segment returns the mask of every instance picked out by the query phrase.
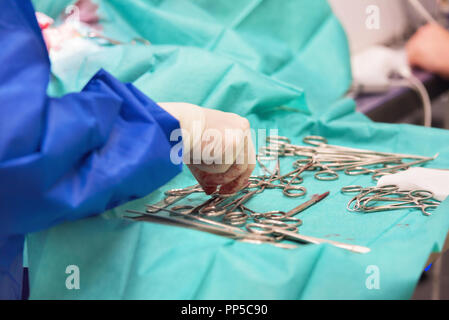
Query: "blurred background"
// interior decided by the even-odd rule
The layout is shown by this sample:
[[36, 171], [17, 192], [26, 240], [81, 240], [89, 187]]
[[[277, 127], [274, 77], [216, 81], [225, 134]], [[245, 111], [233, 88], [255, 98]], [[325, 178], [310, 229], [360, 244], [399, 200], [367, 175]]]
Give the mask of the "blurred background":
[[[350, 40], [351, 48], [352, 53], [357, 53], [377, 44], [404, 44], [417, 28], [426, 22], [422, 16], [420, 16], [408, 0], [328, 0], [344, 26]], [[420, 2], [433, 17], [440, 21], [445, 22], [449, 11], [449, 1], [427, 0], [420, 0]], [[366, 19], [365, 9], [371, 5], [375, 5], [379, 7], [381, 20], [380, 25], [380, 29], [374, 29], [368, 30], [364, 27]]]
[[[387, 47], [399, 52], [403, 51], [405, 45], [412, 35], [422, 26], [428, 22], [425, 15], [429, 15], [441, 25], [447, 28], [449, 15], [449, 0], [422, 0], [416, 1], [402, 0], [329, 0], [336, 14], [340, 19], [348, 35], [352, 54], [354, 79], [355, 83], [366, 75], [376, 73], [382, 65], [382, 59], [395, 59], [378, 52], [382, 48]], [[383, 122], [423, 124], [423, 99], [417, 90], [396, 84], [388, 85], [377, 82], [374, 87], [366, 90], [358, 90], [354, 87], [350, 94], [357, 100], [358, 110], [364, 113], [374, 120]], [[412, 72], [424, 85], [431, 101], [432, 109], [432, 126], [449, 129], [449, 83], [432, 73], [416, 69]], [[367, 18], [379, 16], [379, 24], [373, 28], [367, 28]], [[417, 1], [424, 9], [425, 13], [415, 6]], [[365, 70], [369, 64], [373, 66], [376, 70]], [[359, 70], [361, 64], [365, 69]]]

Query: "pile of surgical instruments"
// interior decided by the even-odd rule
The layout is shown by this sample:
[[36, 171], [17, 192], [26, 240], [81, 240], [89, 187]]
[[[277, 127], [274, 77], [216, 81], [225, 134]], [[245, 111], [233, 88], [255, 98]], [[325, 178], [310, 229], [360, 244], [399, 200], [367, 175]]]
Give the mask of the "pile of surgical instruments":
[[[303, 235], [298, 233], [298, 227], [302, 225], [302, 221], [294, 216], [323, 199], [330, 193], [315, 195], [309, 200], [287, 212], [275, 211], [260, 213], [243, 206], [242, 201], [252, 191], [244, 192], [243, 196], [237, 198], [238, 202], [232, 197], [215, 196], [196, 206], [175, 206], [170, 209], [168, 207], [187, 195], [197, 192], [202, 192], [201, 188], [197, 185], [183, 189], [170, 190], [166, 192], [167, 197], [156, 205], [148, 205], [146, 211], [127, 210], [127, 212], [140, 215], [133, 217], [127, 217], [134, 220], [151, 222], [184, 227], [220, 235], [241, 241], [260, 244], [265, 243], [287, 249], [296, 248], [294, 244], [281, 243], [282, 240], [290, 240], [294, 242], [316, 244], [327, 243], [343, 249], [358, 253], [366, 253], [371, 250], [366, 247]], [[239, 202], [240, 211], [232, 211], [228, 212], [227, 208], [232, 208]], [[245, 229], [241, 229], [237, 225], [241, 225], [244, 220]], [[162, 212], [168, 212], [170, 216], [159, 214]], [[222, 221], [218, 221], [216, 217], [222, 217]], [[245, 219], [241, 218], [246, 215]]]
[[[302, 235], [298, 233], [298, 227], [302, 225], [302, 221], [295, 216], [328, 196], [329, 192], [319, 195], [313, 195], [311, 199], [297, 206], [288, 212], [280, 211], [258, 212], [249, 208], [245, 205], [251, 198], [267, 189], [282, 189], [284, 196], [295, 198], [306, 194], [306, 190], [302, 187], [292, 185], [295, 178], [298, 184], [300, 175], [303, 170], [291, 175], [281, 175], [280, 170], [279, 159], [272, 175], [252, 176], [248, 186], [237, 194], [229, 196], [215, 194], [204, 202], [198, 205], [173, 205], [178, 201], [190, 195], [203, 192], [202, 188], [198, 185], [180, 189], [170, 190], [165, 193], [166, 197], [155, 205], [147, 205], [147, 210], [144, 212], [132, 210], [128, 210], [128, 212], [140, 215], [136, 217], [128, 217], [135, 220], [160, 223], [181, 226], [224, 236], [241, 241], [256, 243], [266, 243], [285, 248], [295, 248], [293, 244], [279, 242], [285, 239], [295, 242], [316, 244], [325, 243], [357, 253], [366, 253], [371, 250], [365, 247], [324, 239]], [[160, 213], [170, 213], [168, 216]]]
[[[311, 199], [299, 205], [287, 212], [281, 211], [258, 212], [249, 208], [245, 205], [251, 198], [267, 189], [282, 189], [284, 196], [295, 198], [306, 194], [305, 188], [291, 185], [294, 179], [299, 179], [300, 175], [305, 169], [292, 174], [281, 175], [280, 170], [279, 159], [275, 170], [269, 175], [253, 176], [245, 189], [234, 195], [226, 196], [215, 194], [205, 201], [198, 205], [173, 205], [188, 196], [197, 193], [203, 193], [202, 188], [198, 185], [193, 186], [182, 189], [175, 189], [165, 192], [166, 198], [154, 205], [147, 205], [147, 210], [144, 212], [132, 210], [128, 210], [128, 212], [140, 215], [136, 217], [128, 217], [135, 220], [153, 222], [181, 226], [229, 237], [237, 240], [255, 243], [267, 243], [284, 248], [294, 248], [294, 245], [279, 242], [286, 239], [302, 243], [328, 243], [337, 247], [359, 253], [369, 252], [369, 248], [323, 239], [298, 234], [298, 227], [302, 225], [302, 221], [295, 216], [328, 196], [329, 192], [319, 195], [313, 195]], [[168, 216], [160, 213], [170, 213]]]
[[[196, 193], [203, 194], [202, 187], [196, 185], [182, 189], [175, 189], [165, 192], [166, 198], [154, 205], [147, 205], [146, 211], [127, 210], [131, 213], [138, 214], [130, 219], [180, 226], [217, 234], [241, 241], [256, 243], [267, 243], [284, 248], [296, 247], [288, 243], [280, 243], [283, 239], [303, 243], [328, 243], [337, 247], [359, 253], [368, 253], [370, 248], [302, 235], [297, 232], [303, 222], [296, 215], [325, 198], [329, 193], [313, 195], [311, 199], [286, 212], [282, 211], [259, 212], [249, 208], [246, 202], [268, 189], [279, 189], [285, 197], [296, 198], [306, 196], [307, 190], [302, 184], [304, 171], [317, 171], [314, 178], [325, 181], [331, 181], [339, 178], [338, 172], [343, 171], [349, 175], [371, 174], [375, 180], [384, 175], [398, 172], [414, 166], [423, 164], [436, 158], [380, 152], [330, 145], [325, 138], [317, 136], [309, 136], [303, 139], [305, 146], [293, 145], [287, 137], [271, 136], [267, 139], [267, 146], [261, 148], [257, 157], [258, 164], [265, 174], [251, 177], [247, 186], [237, 194], [226, 196], [215, 193], [205, 201], [197, 205], [175, 205], [178, 201]], [[407, 194], [397, 189], [384, 189], [347, 187], [343, 193], [360, 192], [349, 204], [350, 210], [368, 212], [384, 210], [386, 206], [373, 206], [381, 196], [386, 201], [395, 198], [403, 203], [399, 204], [390, 204], [388, 208], [407, 208], [420, 206], [424, 214], [435, 205], [430, 199], [433, 196], [422, 191], [415, 191]], [[282, 174], [279, 160], [283, 157], [297, 157], [290, 172]], [[275, 170], [269, 170], [264, 161], [276, 162]]]
[[424, 215], [429, 216], [432, 214], [428, 211], [436, 208], [440, 205], [440, 201], [435, 200], [432, 192], [424, 190], [400, 190], [400, 188], [394, 185], [388, 185], [390, 186], [374, 187], [368, 187], [364, 188], [360, 186], [349, 186], [342, 188], [341, 192], [344, 194], [356, 194], [348, 203], [347, 208], [349, 211], [366, 213], [404, 209], [416, 208], [421, 210]]
[[339, 178], [338, 172], [342, 171], [348, 175], [366, 175], [370, 174], [374, 181], [385, 175], [396, 173], [414, 166], [422, 165], [437, 158], [438, 154], [433, 157], [426, 157], [411, 155], [379, 152], [333, 145], [328, 144], [326, 138], [319, 136], [307, 136], [302, 141], [307, 145], [294, 145], [287, 137], [271, 136], [267, 138], [268, 145], [261, 148], [258, 157], [259, 160], [268, 160], [280, 157], [299, 157], [292, 165], [298, 170], [306, 166], [308, 170], [316, 170], [315, 178], [319, 180], [328, 181], [333, 181]]
[[305, 196], [307, 191], [305, 187], [297, 185], [302, 181], [301, 175], [307, 168], [307, 166], [286, 174], [281, 174], [280, 167], [280, 162], [277, 158], [275, 170], [271, 172], [265, 167], [266, 174], [258, 176], [251, 176], [247, 186], [242, 190], [236, 194], [227, 196], [215, 193], [209, 199], [197, 206], [187, 205], [178, 205], [168, 209], [166, 208], [185, 197], [195, 193], [203, 193], [203, 189], [198, 185], [193, 186], [182, 189], [178, 189], [170, 190], [165, 193], [167, 197], [155, 205], [148, 205], [147, 213], [155, 213], [159, 211], [164, 211], [174, 214], [193, 215], [195, 214], [206, 217], [221, 218], [224, 223], [233, 226], [243, 226], [250, 220], [257, 222], [262, 219], [288, 220], [290, 222], [295, 220], [294, 216], [328, 196], [328, 192], [322, 195], [315, 195], [308, 201], [287, 212], [279, 211], [273, 211], [262, 213], [257, 212], [249, 208], [246, 203], [257, 195], [269, 189], [280, 189], [285, 197], [295, 198]]

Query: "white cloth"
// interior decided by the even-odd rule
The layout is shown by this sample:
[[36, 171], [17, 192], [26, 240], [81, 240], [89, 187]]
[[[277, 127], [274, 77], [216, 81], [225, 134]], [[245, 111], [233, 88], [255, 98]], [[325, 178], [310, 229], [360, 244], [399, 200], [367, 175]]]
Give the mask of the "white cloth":
[[443, 170], [415, 167], [395, 174], [383, 176], [378, 182], [377, 186], [396, 185], [403, 190], [416, 190], [416, 189], [429, 191], [434, 194], [434, 198], [440, 201], [444, 201], [449, 194], [449, 171]]

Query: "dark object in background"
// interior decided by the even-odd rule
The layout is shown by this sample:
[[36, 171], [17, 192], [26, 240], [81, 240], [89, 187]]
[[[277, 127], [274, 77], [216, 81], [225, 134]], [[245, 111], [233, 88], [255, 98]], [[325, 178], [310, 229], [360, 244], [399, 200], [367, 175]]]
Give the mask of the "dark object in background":
[[[368, 116], [371, 120], [378, 122], [397, 123], [408, 123], [422, 125], [423, 113], [422, 101], [417, 92], [410, 88], [405, 87], [401, 88], [396, 87], [383, 94], [365, 95], [361, 95], [356, 98], [357, 106], [357, 111], [361, 112]], [[445, 80], [440, 77], [425, 71], [417, 70], [414, 73], [424, 84], [432, 101], [433, 101], [449, 90], [449, 81]], [[437, 118], [438, 113], [434, 112], [433, 122], [435, 127], [444, 127], [443, 120], [440, 115]]]
[[416, 289], [412, 298], [414, 300], [449, 300], [449, 254], [447, 253], [441, 256], [436, 262], [434, 262], [428, 271], [424, 271], [420, 279]]

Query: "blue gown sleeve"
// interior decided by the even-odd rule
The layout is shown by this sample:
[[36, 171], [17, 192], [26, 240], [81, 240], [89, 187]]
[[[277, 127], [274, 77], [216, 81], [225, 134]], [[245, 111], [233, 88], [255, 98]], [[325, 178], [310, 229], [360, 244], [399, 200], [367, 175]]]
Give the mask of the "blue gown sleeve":
[[[96, 214], [130, 200], [146, 195], [167, 182], [181, 171], [181, 165], [175, 165], [170, 159], [170, 150], [178, 142], [168, 139], [172, 130], [179, 128], [179, 122], [131, 84], [122, 83], [102, 69], [90, 80], [81, 92], [69, 94], [59, 98], [48, 97], [46, 93], [50, 72], [50, 65], [46, 48], [29, 0], [1, 0], [0, 5], [0, 64], [0, 186], [0, 298], [13, 298], [11, 286], [20, 286], [17, 269], [20, 264], [23, 245], [23, 236], [27, 233], [47, 228], [63, 221], [72, 220]], [[16, 298], [21, 295], [15, 290]]]

